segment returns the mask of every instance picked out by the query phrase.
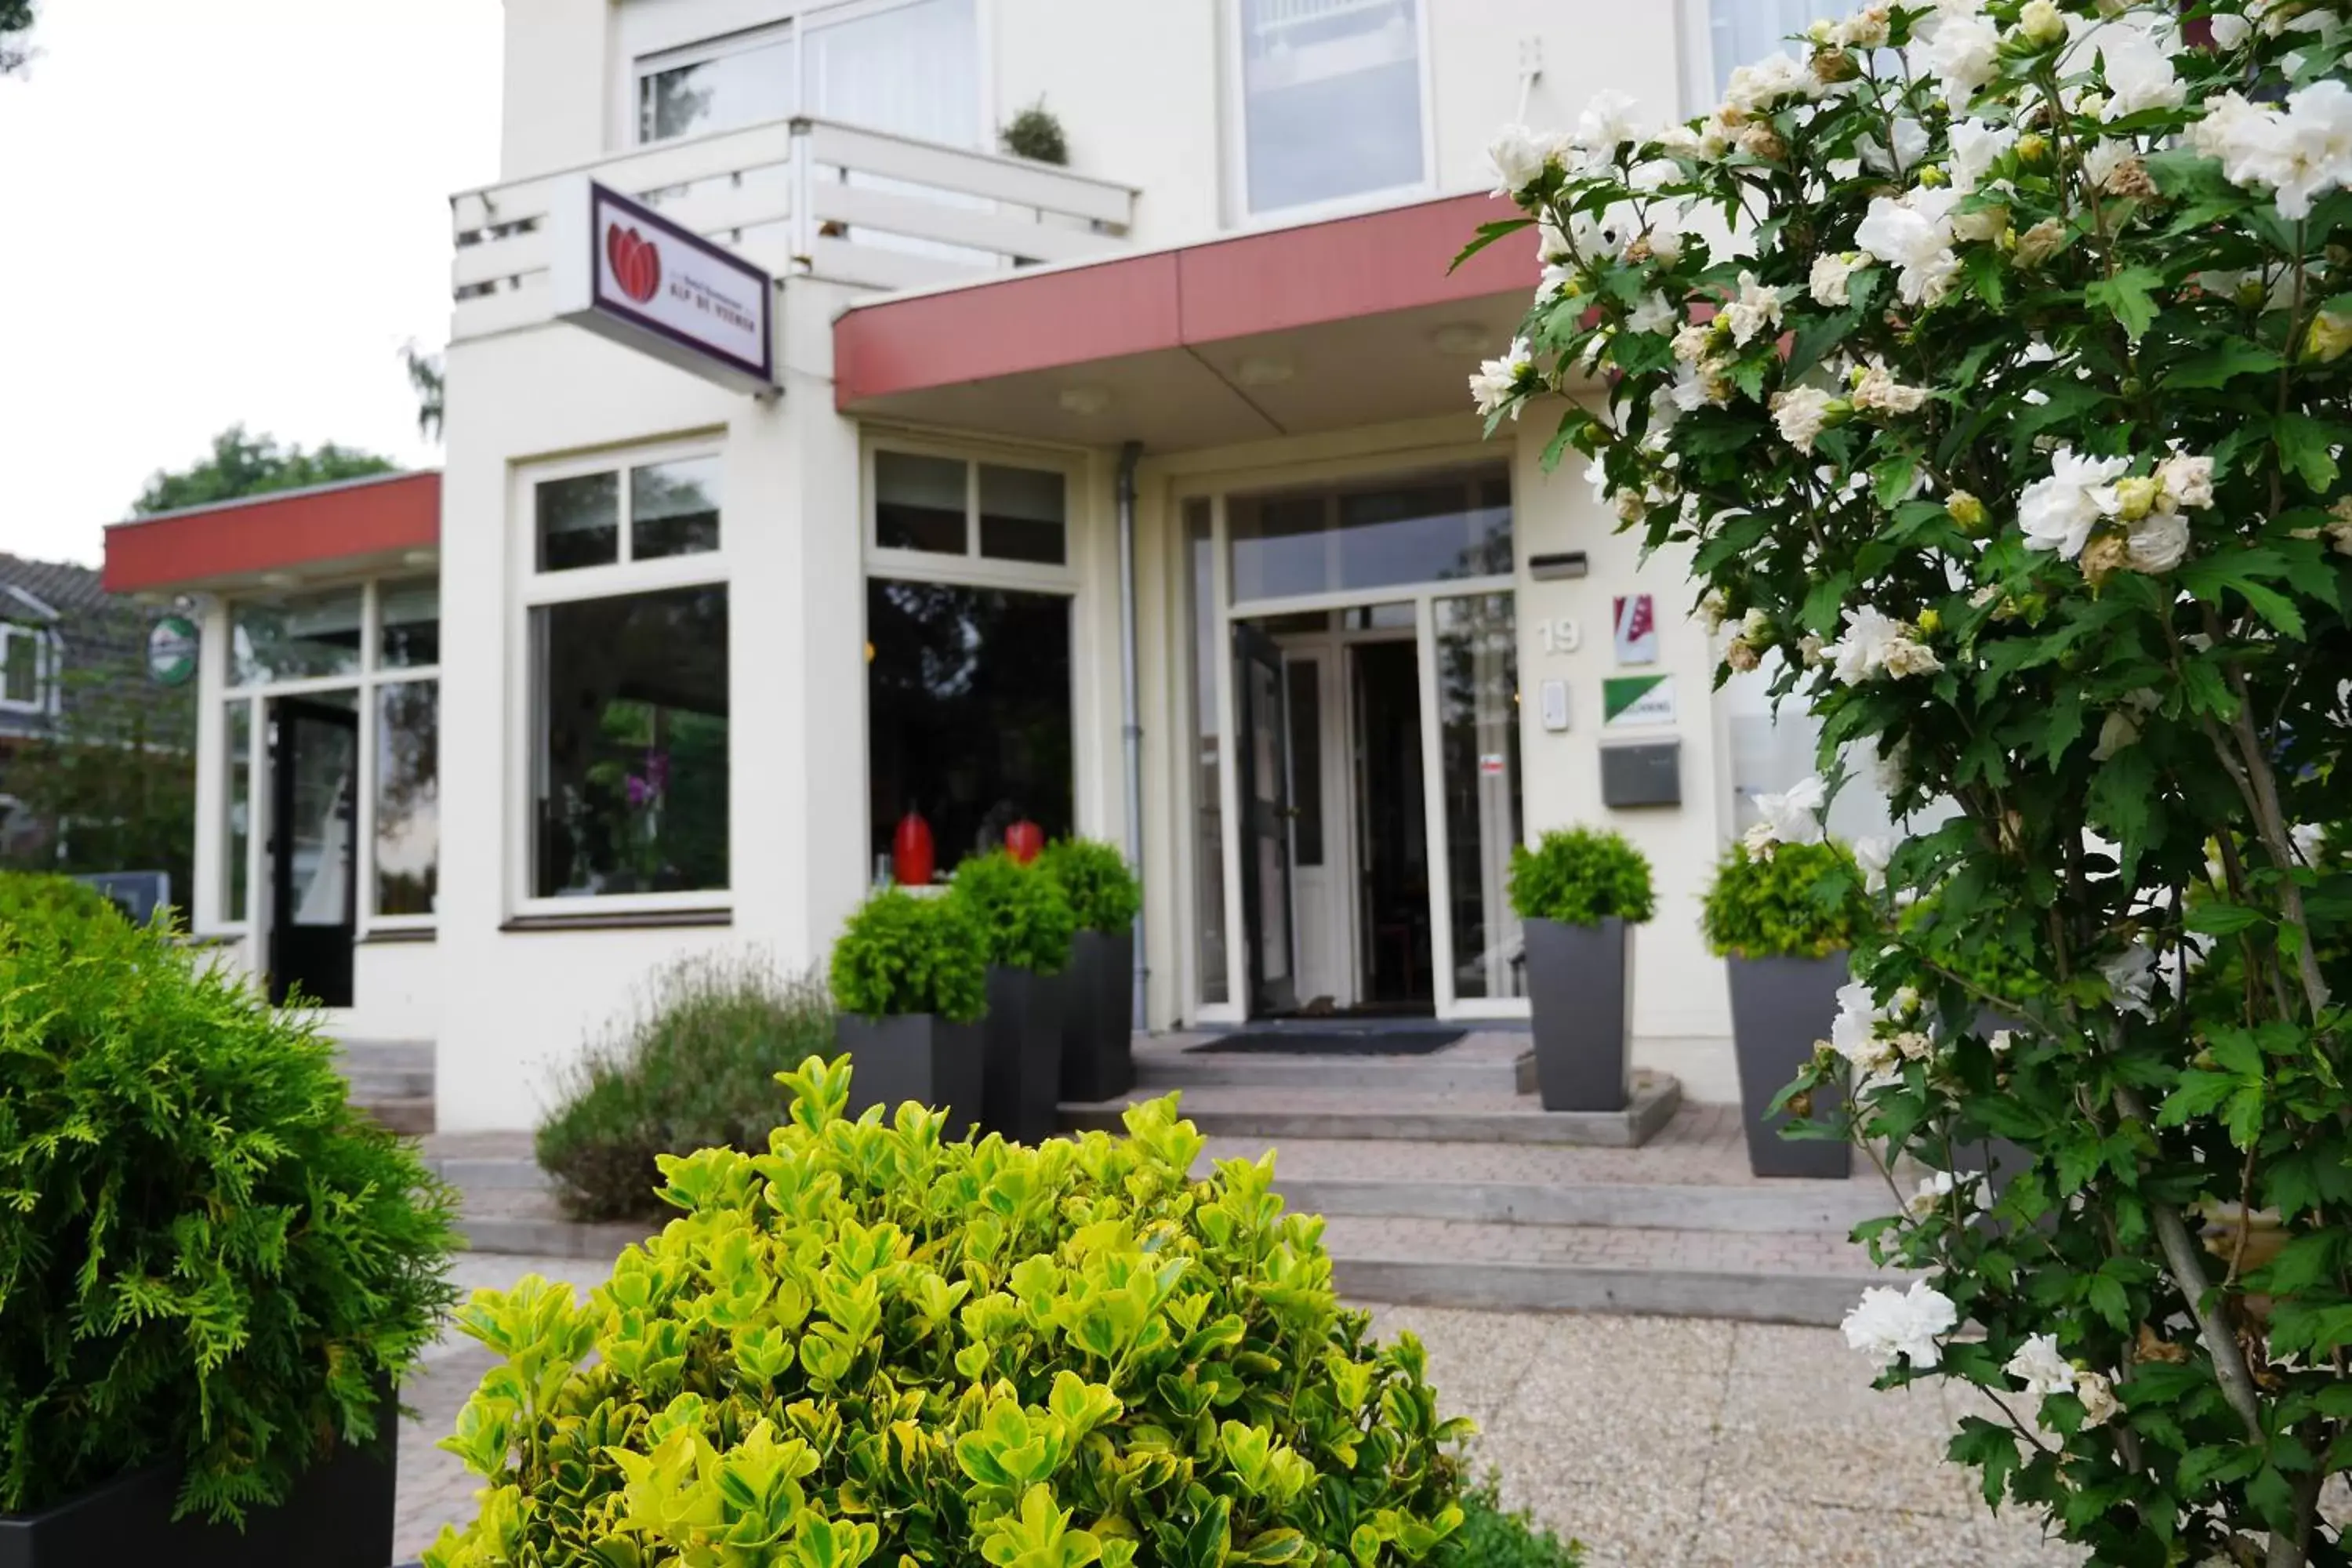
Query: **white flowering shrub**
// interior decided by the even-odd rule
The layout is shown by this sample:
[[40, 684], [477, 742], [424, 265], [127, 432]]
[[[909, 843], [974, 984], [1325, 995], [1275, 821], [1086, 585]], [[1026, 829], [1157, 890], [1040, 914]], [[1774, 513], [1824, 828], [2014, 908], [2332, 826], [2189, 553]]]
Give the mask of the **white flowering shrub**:
[[[1903, 1213], [1866, 1230], [1875, 1252], [1921, 1282], [1869, 1294], [1846, 1326], [1895, 1384], [1934, 1373], [1990, 1394], [1951, 1444], [1994, 1499], [2030, 1503], [2104, 1563], [2352, 1562], [2317, 1506], [2324, 1479], [2352, 1465], [2352, 1046], [2336, 996], [2352, 984], [2352, 877], [2330, 845], [2352, 840], [2352, 773], [2343, 768], [2352, 676], [2352, 488], [2341, 469], [2352, 425], [2352, 121], [2347, 5], [2300, 0], [1947, 0], [1874, 6], [1733, 76], [1726, 102], [1696, 122], [1649, 130], [1612, 94], [1563, 137], [1507, 132], [1493, 149], [1503, 189], [1527, 215], [1478, 238], [1539, 223], [1543, 277], [1521, 340], [1471, 384], [1488, 418], [1558, 417], [1552, 458], [1576, 447], [1629, 528], [1690, 553], [1729, 669], [1772, 668], [1777, 695], [1818, 715], [1829, 791], [1871, 757], [1899, 813], [1947, 803], [1958, 814], [1864, 862], [1889, 934], [1861, 954], [1832, 1038], [1787, 1102], [1840, 1123], [1901, 1184]], [[1819, 837], [1811, 784], [1783, 796], [1759, 839]]]

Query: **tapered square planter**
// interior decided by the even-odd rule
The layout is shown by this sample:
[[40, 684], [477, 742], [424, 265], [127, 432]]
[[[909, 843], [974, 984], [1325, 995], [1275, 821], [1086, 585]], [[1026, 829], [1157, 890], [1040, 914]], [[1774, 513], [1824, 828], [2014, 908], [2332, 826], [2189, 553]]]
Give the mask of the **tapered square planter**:
[[175, 1568], [384, 1568], [392, 1561], [398, 1424], [396, 1405], [387, 1390], [378, 1419], [378, 1439], [364, 1449], [343, 1446], [300, 1475], [286, 1502], [275, 1508], [248, 1510], [245, 1528], [171, 1517], [182, 1481], [180, 1467], [166, 1464], [132, 1473], [33, 1515], [0, 1515], [0, 1568], [98, 1568], [118, 1564]]
[[1838, 1012], [1837, 991], [1849, 981], [1848, 954], [1843, 950], [1822, 958], [1728, 958], [1736, 1057], [1741, 1088], [1742, 1119], [1751, 1170], [1756, 1175], [1842, 1179], [1851, 1174], [1851, 1146], [1841, 1141], [1784, 1139], [1779, 1132], [1790, 1118], [1769, 1110], [1772, 1101], [1799, 1074], [1831, 1031]]
[[1062, 1049], [1065, 974], [1041, 975], [1027, 970], [991, 965], [986, 981], [988, 1013], [982, 1026], [985, 1045], [982, 1108], [982, 1128], [1013, 1141], [1034, 1143], [1056, 1131]]
[[1059, 1098], [1075, 1102], [1096, 1103], [1127, 1094], [1135, 1083], [1131, 1047], [1132, 985], [1134, 948], [1131, 931], [1113, 935], [1086, 930], [1074, 936], [1070, 963], [1063, 976], [1065, 1008]]
[[1620, 1111], [1631, 1102], [1628, 1005], [1631, 991], [1632, 931], [1621, 918], [1610, 917], [1594, 926], [1572, 925], [1532, 918], [1523, 924], [1539, 1095], [1546, 1110]]
[[954, 1023], [928, 1014], [881, 1017], [843, 1014], [836, 1021], [836, 1046], [852, 1059], [852, 1074], [848, 1114], [854, 1117], [877, 1103], [885, 1108], [886, 1119], [904, 1101], [913, 1100], [948, 1116], [943, 1136], [951, 1142], [970, 1135], [978, 1125], [983, 1101], [984, 1050], [982, 1025]]

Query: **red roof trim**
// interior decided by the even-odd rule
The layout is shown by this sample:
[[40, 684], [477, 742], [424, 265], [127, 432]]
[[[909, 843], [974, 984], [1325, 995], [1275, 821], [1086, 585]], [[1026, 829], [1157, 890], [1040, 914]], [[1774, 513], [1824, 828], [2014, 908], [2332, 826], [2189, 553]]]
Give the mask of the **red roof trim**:
[[323, 565], [331, 562], [438, 547], [441, 477], [436, 470], [274, 494], [119, 523], [107, 529], [103, 584], [109, 592], [122, 593], [171, 587], [268, 572]]
[[1499, 241], [1449, 274], [1449, 264], [1481, 223], [1516, 215], [1507, 203], [1471, 195], [856, 307], [841, 315], [835, 326], [835, 406], [845, 409], [891, 395], [1177, 348], [1533, 289], [1537, 270], [1531, 235]]

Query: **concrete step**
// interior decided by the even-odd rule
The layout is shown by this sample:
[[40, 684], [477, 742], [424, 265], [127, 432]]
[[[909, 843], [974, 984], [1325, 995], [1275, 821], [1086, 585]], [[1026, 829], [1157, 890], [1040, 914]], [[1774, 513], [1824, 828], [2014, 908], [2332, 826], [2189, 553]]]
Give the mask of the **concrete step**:
[[1873, 1268], [1862, 1249], [1822, 1235], [1767, 1232], [1735, 1234], [1633, 1228], [1599, 1228], [1336, 1216], [1327, 1221], [1325, 1235], [1339, 1293], [1352, 1301], [1518, 1310], [1601, 1311], [1818, 1325], [1836, 1325], [1870, 1283], [1901, 1284], [1896, 1276]]
[[1446, 1050], [1422, 1057], [1339, 1057], [1319, 1055], [1226, 1054], [1177, 1050], [1138, 1055], [1136, 1060], [1138, 1089], [1153, 1093], [1209, 1088], [1308, 1089], [1390, 1091], [1433, 1095], [1490, 1094], [1510, 1096], [1533, 1093], [1537, 1086], [1532, 1051], [1500, 1059], [1462, 1058]]
[[433, 1072], [436, 1048], [432, 1041], [344, 1039], [337, 1041], [338, 1053], [348, 1071], [368, 1069]]
[[[1277, 1089], [1218, 1085], [1183, 1092], [1181, 1110], [1202, 1132], [1219, 1138], [1381, 1140], [1639, 1147], [1671, 1119], [1681, 1097], [1677, 1081], [1664, 1074], [1636, 1073], [1632, 1104], [1621, 1112], [1546, 1112], [1533, 1095], [1438, 1094], [1328, 1087]], [[1141, 1089], [1115, 1101], [1061, 1105], [1061, 1123], [1065, 1130], [1121, 1131], [1125, 1110], [1154, 1096]]]
[[660, 1229], [660, 1224], [584, 1224], [565, 1219], [550, 1192], [517, 1190], [496, 1193], [467, 1193], [457, 1226], [465, 1247], [470, 1251], [610, 1260], [629, 1245], [642, 1241]]
[[1517, 1226], [1844, 1237], [1857, 1226], [1890, 1212], [1892, 1205], [1883, 1189], [1874, 1196], [1861, 1184], [1796, 1182], [1738, 1188], [1680, 1184], [1501, 1184], [1402, 1179], [1292, 1179], [1277, 1175], [1276, 1189], [1292, 1209], [1334, 1217], [1425, 1220]]
[[352, 1103], [391, 1131], [414, 1136], [433, 1133], [436, 1124], [436, 1101], [432, 1096], [373, 1098], [353, 1094]]
[[435, 1075], [429, 1068], [421, 1070], [403, 1068], [347, 1068], [343, 1071], [352, 1100], [363, 1101], [402, 1099], [432, 1098], [436, 1089]]

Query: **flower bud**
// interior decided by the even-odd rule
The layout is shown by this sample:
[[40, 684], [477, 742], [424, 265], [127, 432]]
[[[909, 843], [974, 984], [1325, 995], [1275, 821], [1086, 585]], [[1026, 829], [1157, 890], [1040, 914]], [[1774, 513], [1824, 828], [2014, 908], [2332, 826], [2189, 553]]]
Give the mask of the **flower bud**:
[[1940, 615], [1935, 608], [1926, 608], [1917, 616], [1917, 628], [1922, 637], [1932, 637], [1940, 627]]
[[2316, 315], [2308, 328], [2304, 345], [2304, 356], [2324, 363], [2332, 363], [2352, 349], [2352, 315], [2322, 310]]
[[2095, 118], [2102, 116], [2108, 101], [2105, 93], [2093, 91], [2084, 95], [2077, 102], [2077, 111], [2085, 117]]
[[1917, 182], [1922, 187], [1932, 188], [1940, 187], [1949, 184], [1949, 177], [1940, 164], [1928, 163], [1918, 169], [1916, 174]]
[[2049, 145], [2047, 138], [2038, 132], [2029, 132], [2020, 137], [2013, 149], [2021, 163], [2030, 165], [2041, 163], [2048, 156]]
[[2160, 490], [2159, 481], [2153, 477], [2127, 477], [2116, 481], [2115, 485], [2118, 514], [2125, 521], [2136, 521], [2146, 517], [2154, 507]]
[[1973, 535], [1984, 526], [1988, 514], [1983, 503], [1970, 492], [1955, 489], [1946, 501], [1946, 511], [1964, 532]]
[[2065, 226], [2059, 219], [2053, 217], [2042, 220], [2017, 237], [2016, 258], [2020, 266], [2029, 268], [2037, 268], [2057, 252], [2063, 243], [2066, 236]]
[[1853, 79], [1861, 74], [1861, 67], [1844, 48], [1831, 47], [1817, 49], [1810, 58], [1810, 68], [1816, 78], [1825, 83], [1833, 84]]
[[2063, 41], [2068, 34], [2065, 18], [2052, 0], [2028, 0], [2019, 13], [2017, 26], [2019, 33], [2036, 48], [2049, 48]]

